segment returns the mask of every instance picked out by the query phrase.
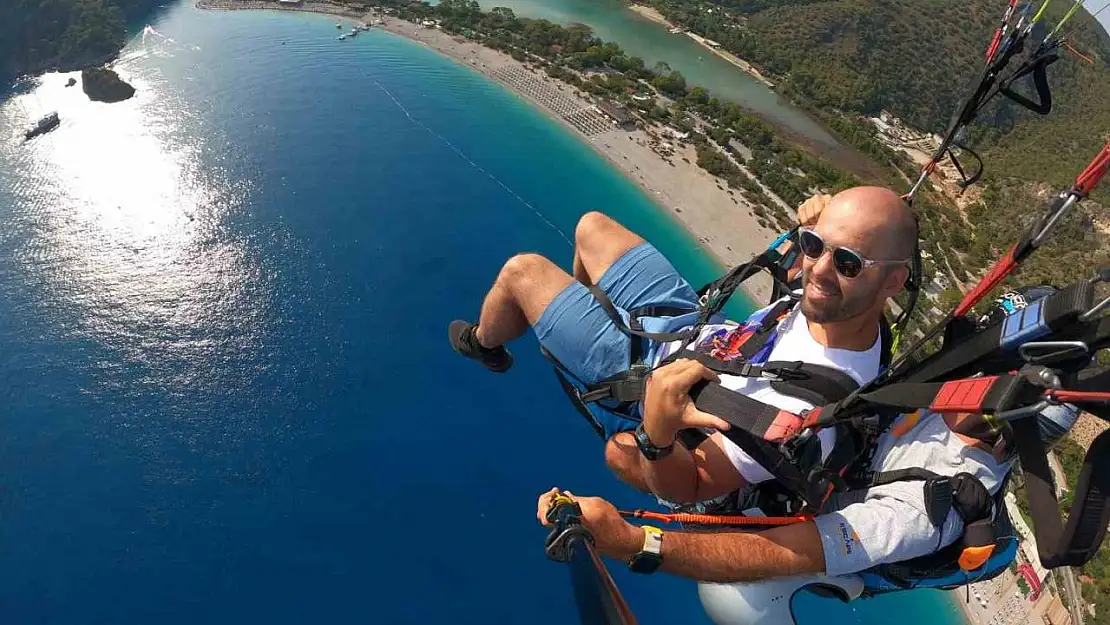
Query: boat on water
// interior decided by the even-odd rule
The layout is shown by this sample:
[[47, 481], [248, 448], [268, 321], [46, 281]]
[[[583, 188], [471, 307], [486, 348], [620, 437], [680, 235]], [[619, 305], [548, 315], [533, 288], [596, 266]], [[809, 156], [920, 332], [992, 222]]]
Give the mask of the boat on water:
[[337, 38], [339, 41], [343, 41], [347, 39], [347, 35], [345, 34], [337, 37]]
[[60, 125], [60, 119], [57, 112], [53, 112], [38, 120], [36, 124], [25, 132], [25, 140], [29, 140], [40, 135], [47, 133], [54, 129]]
[[341, 23], [337, 23], [336, 26], [336, 28], [340, 30], [343, 28], [343, 24]]

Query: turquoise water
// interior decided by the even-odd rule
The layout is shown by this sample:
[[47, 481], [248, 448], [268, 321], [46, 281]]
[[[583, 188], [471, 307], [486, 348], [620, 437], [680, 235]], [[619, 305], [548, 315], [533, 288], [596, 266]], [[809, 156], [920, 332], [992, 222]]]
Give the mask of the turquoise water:
[[[0, 106], [0, 363], [7, 396], [0, 460], [4, 538], [0, 543], [0, 600], [7, 623], [41, 623], [571, 623], [576, 618], [565, 570], [542, 556], [543, 531], [534, 521], [535, 497], [553, 485], [608, 497], [622, 507], [650, 504], [606, 474], [597, 439], [564, 402], [530, 335], [516, 345], [514, 371], [495, 377], [454, 356], [445, 342], [446, 323], [473, 315], [502, 262], [516, 251], [539, 251], [570, 269], [572, 226], [584, 210], [603, 209], [655, 242], [695, 284], [720, 271], [695, 243], [630, 182], [562, 128], [493, 83], [403, 39], [379, 32], [336, 43], [333, 18], [270, 13], [205, 13], [179, 3], [128, 47], [119, 71], [139, 89], [137, 98], [115, 105], [92, 104], [56, 74]], [[802, 622], [881, 623], [895, 614], [908, 625], [952, 617], [940, 595], [926, 592], [847, 606], [811, 598], [801, 601]], [[666, 576], [639, 577], [613, 566], [614, 576], [643, 623], [705, 623], [692, 583]], [[25, 146], [17, 138], [29, 119], [53, 108], [63, 117], [60, 129]]]

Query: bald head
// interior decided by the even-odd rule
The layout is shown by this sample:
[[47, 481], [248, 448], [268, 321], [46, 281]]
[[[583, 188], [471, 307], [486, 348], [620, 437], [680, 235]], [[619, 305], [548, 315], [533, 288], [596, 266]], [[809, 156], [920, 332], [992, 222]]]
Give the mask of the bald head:
[[884, 302], [901, 290], [909, 274], [908, 261], [912, 258], [916, 239], [916, 224], [910, 209], [898, 195], [888, 189], [877, 187], [856, 187], [844, 191], [831, 198], [812, 229], [824, 244], [823, 250], [846, 248], [874, 263], [865, 263], [861, 270], [845, 272], [838, 268], [834, 254], [805, 255], [802, 268], [803, 284], [802, 311], [810, 322], [822, 324], [861, 320], [865, 326], [881, 318]]
[[861, 186], [848, 189], [835, 195], [822, 213], [820, 221], [831, 221], [844, 228], [850, 229], [860, 246], [859, 251], [870, 258], [877, 260], [897, 260], [910, 259], [913, 254], [917, 237], [917, 225], [911, 210], [898, 194], [886, 188], [871, 186]]

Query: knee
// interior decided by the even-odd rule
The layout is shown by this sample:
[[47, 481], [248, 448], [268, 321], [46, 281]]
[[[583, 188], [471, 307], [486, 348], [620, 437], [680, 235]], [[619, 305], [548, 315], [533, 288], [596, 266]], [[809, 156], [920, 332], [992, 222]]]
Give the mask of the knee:
[[536, 274], [544, 264], [550, 264], [550, 261], [538, 254], [532, 253], [523, 253], [515, 255], [508, 260], [503, 267], [499, 275], [499, 280], [513, 284], [518, 284]]
[[604, 238], [606, 232], [611, 231], [616, 222], [605, 214], [597, 211], [591, 211], [584, 214], [579, 220], [575, 230], [575, 246], [580, 249], [590, 247], [592, 243], [600, 238]]
[[610, 438], [605, 447], [605, 463], [617, 477], [627, 484], [642, 490], [649, 490], [640, 469], [639, 451], [630, 432], [621, 432]]

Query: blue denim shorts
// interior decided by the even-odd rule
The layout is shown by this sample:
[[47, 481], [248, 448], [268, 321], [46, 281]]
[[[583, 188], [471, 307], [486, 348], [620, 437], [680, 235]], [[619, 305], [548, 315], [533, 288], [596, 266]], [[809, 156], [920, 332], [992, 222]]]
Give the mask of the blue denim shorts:
[[[626, 370], [630, 367], [630, 340], [640, 340], [626, 335], [619, 330], [587, 288], [575, 280], [558, 294], [545, 310], [533, 329], [541, 345], [577, 378], [584, 382], [596, 382]], [[627, 322], [628, 310], [648, 306], [664, 306], [693, 309], [697, 308], [697, 296], [694, 290], [663, 255], [647, 242], [627, 250], [602, 276], [596, 285], [606, 293]], [[633, 429], [637, 423], [591, 405], [591, 411], [605, 429], [607, 438], [618, 432]]]

